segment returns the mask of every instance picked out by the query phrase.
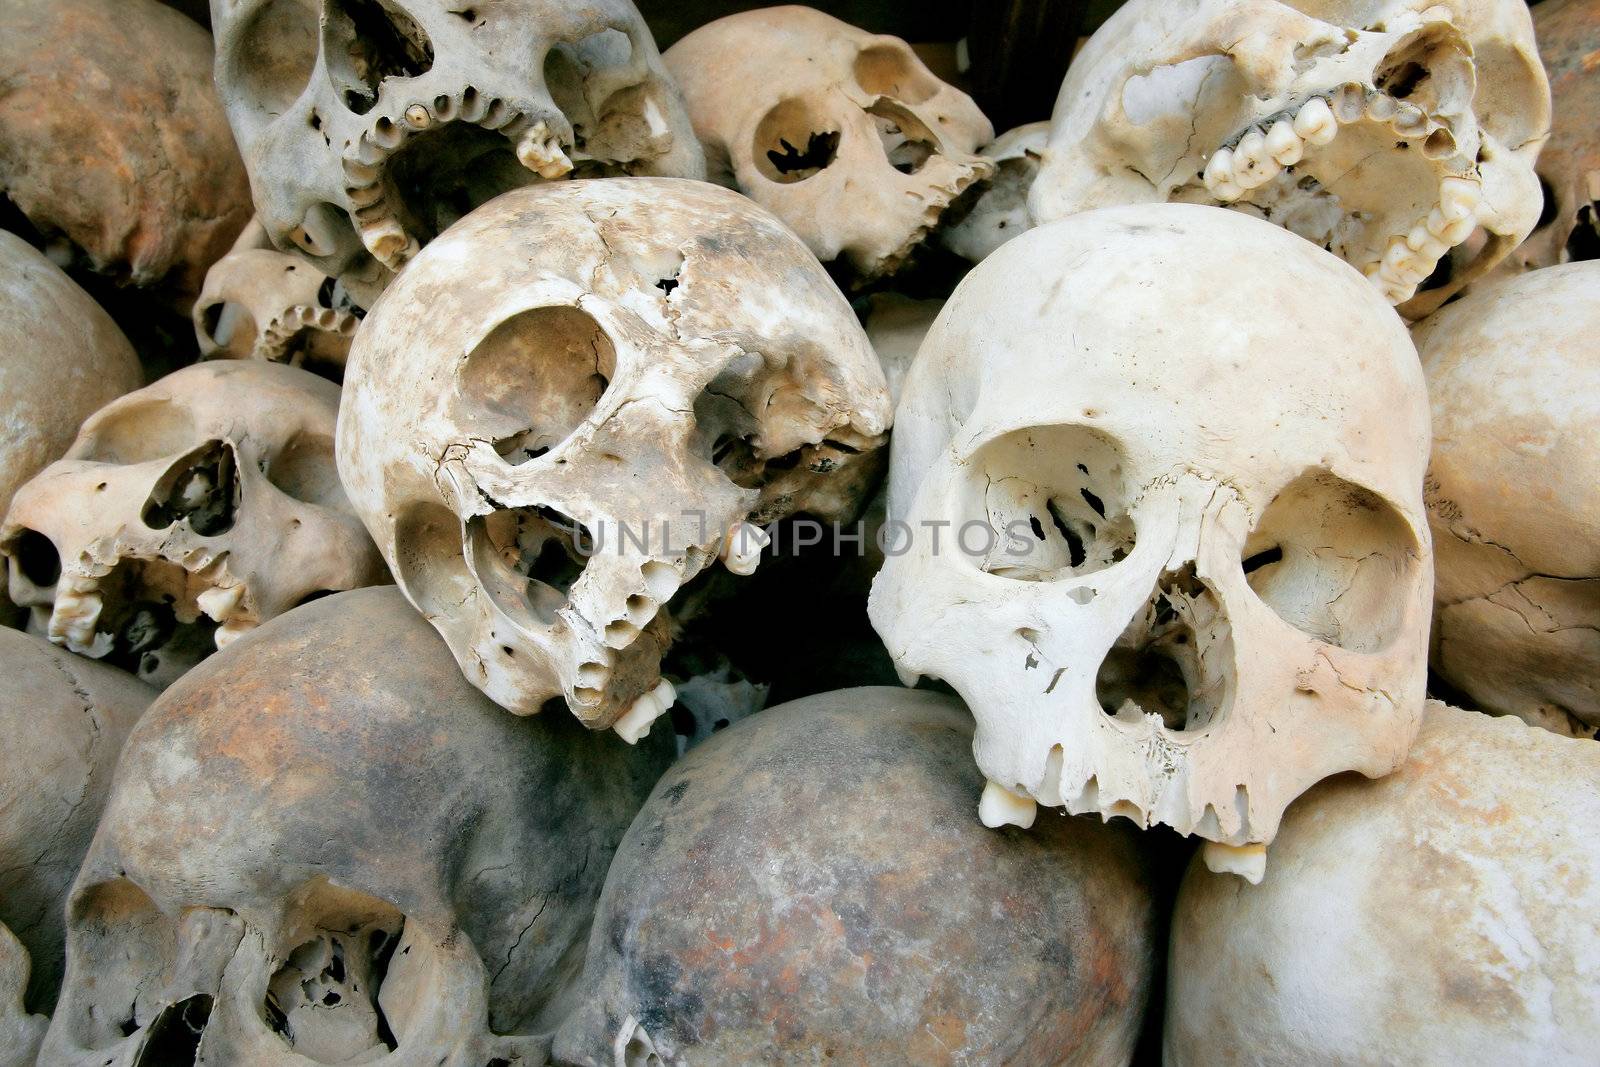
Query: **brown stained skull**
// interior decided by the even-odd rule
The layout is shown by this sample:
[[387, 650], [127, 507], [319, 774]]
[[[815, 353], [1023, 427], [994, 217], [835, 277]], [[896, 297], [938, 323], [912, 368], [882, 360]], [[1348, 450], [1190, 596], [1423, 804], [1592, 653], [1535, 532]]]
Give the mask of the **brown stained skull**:
[[779, 221], [739, 195], [704, 183], [638, 178], [547, 185], [506, 194], [425, 248], [366, 319], [350, 356], [339, 428], [339, 466], [350, 496], [412, 603], [442, 632], [469, 680], [504, 707], [524, 715], [559, 697], [588, 725], [625, 729], [666, 709], [642, 705], [660, 691], [660, 659], [675, 631], [669, 600], [722, 555], [737, 572], [754, 565], [758, 526], [802, 510], [823, 520], [851, 517], [872, 485], [891, 413], [881, 370], [848, 304], [811, 254]]
[[566, 716], [507, 716], [464, 682], [443, 642], [391, 587], [328, 597], [263, 626], [165, 692], [130, 735], [104, 815], [69, 899], [66, 978], [40, 1061], [61, 1067], [190, 1064], [379, 1064], [391, 1067], [463, 1067], [538, 1062], [539, 1038], [560, 1017], [612, 851], [673, 750], [665, 732], [638, 748], [584, 730]]
[[225, 361], [189, 366], [102, 409], [86, 422], [69, 452], [17, 491], [0, 532], [0, 552], [8, 561], [10, 597], [31, 610], [50, 639], [82, 655], [107, 659], [164, 686], [209, 652], [312, 596], [384, 581], [382, 564], [340, 488], [332, 450], [338, 391], [331, 383], [296, 368], [263, 362]]
[[251, 176], [257, 212], [274, 246], [296, 251], [329, 276], [341, 279], [362, 307], [369, 304], [400, 267], [450, 223], [503, 191], [544, 179], [601, 174], [703, 176], [703, 159], [679, 96], [668, 78], [648, 29], [630, 0], [502, 0], [473, 4], [418, 0], [212, 0], [217, 82]]
[[58, 262], [78, 262], [139, 286], [161, 285], [188, 308], [210, 264], [225, 253], [250, 216], [250, 189], [210, 75], [211, 40], [192, 20], [153, 0], [9, 0], [0, 7], [0, 66], [6, 85], [0, 96], [0, 194], [11, 199], [48, 242]]

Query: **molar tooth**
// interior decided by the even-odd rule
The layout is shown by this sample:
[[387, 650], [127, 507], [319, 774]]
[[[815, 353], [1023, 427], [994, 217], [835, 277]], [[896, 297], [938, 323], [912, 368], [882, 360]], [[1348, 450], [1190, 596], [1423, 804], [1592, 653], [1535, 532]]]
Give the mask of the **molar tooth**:
[[1455, 222], [1462, 219], [1475, 218], [1477, 209], [1481, 201], [1481, 187], [1475, 180], [1459, 177], [1445, 177], [1440, 184], [1440, 203], [1441, 213], [1447, 222]]
[[242, 600], [245, 587], [241, 584], [225, 588], [221, 587], [212, 587], [199, 594], [196, 599], [197, 605], [205, 615], [220, 623], [226, 621]]
[[79, 654], [89, 654], [94, 644], [96, 625], [104, 607], [102, 597], [94, 587], [81, 591], [71, 591], [57, 594], [48, 625], [48, 634], [51, 639], [66, 644], [68, 648]]
[[1037, 812], [1037, 802], [1031, 797], [1017, 794], [992, 781], [987, 781], [979, 802], [979, 817], [984, 825], [992, 829], [1007, 825], [1014, 825], [1026, 830], [1033, 825]]
[[1428, 213], [1427, 229], [1450, 248], [1466, 240], [1476, 226], [1475, 216], [1469, 216], [1453, 220], [1446, 218], [1440, 206], [1436, 206]]
[[758, 566], [762, 551], [771, 541], [770, 535], [763, 529], [747, 522], [739, 522], [732, 527], [725, 538], [722, 559], [728, 570], [737, 576], [746, 577], [754, 573]]
[[1294, 130], [1292, 123], [1286, 119], [1281, 119], [1274, 123], [1266, 136], [1266, 151], [1282, 166], [1292, 166], [1303, 158], [1305, 145], [1302, 139]]
[[1279, 173], [1281, 167], [1268, 153], [1265, 136], [1259, 129], [1252, 128], [1240, 141], [1235, 149], [1234, 160], [1236, 174], [1235, 182], [1244, 189], [1249, 190], [1264, 185]]
[[1421, 255], [1436, 262], [1448, 250], [1448, 246], [1430, 232], [1423, 222], [1412, 227], [1406, 238], [1407, 245]]
[[1338, 134], [1338, 122], [1328, 102], [1322, 98], [1316, 97], [1306, 102], [1300, 109], [1293, 120], [1293, 131], [1310, 144], [1324, 146], [1332, 142]]
[[1238, 198], [1243, 191], [1236, 181], [1234, 173], [1234, 152], [1226, 147], [1216, 151], [1208, 162], [1203, 174], [1203, 179], [1209, 191], [1219, 200], [1230, 201]]
[[1404, 237], [1396, 236], [1391, 238], [1382, 261], [1384, 267], [1392, 276], [1403, 279], [1407, 275], [1414, 274], [1419, 268], [1423, 268], [1422, 278], [1433, 269], [1424, 264], [1420, 255], [1411, 248]]
[[523, 166], [549, 180], [561, 178], [573, 171], [573, 165], [557, 139], [550, 132], [546, 123], [542, 120], [533, 124], [522, 136], [516, 147], [516, 154]]
[[1202, 849], [1202, 857], [1207, 868], [1215, 873], [1229, 873], [1238, 875], [1251, 884], [1259, 884], [1264, 875], [1266, 863], [1266, 844], [1254, 843], [1237, 846], [1207, 840]]
[[668, 680], [662, 679], [654, 689], [638, 698], [624, 715], [614, 723], [613, 729], [627, 743], [632, 745], [648, 734], [653, 723], [672, 706], [676, 699], [676, 690]]

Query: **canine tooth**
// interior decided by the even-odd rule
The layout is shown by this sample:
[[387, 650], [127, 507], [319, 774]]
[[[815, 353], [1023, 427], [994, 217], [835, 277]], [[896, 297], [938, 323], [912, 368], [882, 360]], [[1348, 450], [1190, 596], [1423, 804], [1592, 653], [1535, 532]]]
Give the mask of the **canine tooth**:
[[1462, 219], [1475, 217], [1477, 209], [1481, 201], [1481, 188], [1477, 182], [1470, 179], [1458, 177], [1445, 177], [1440, 184], [1440, 211], [1447, 222], [1455, 222]]
[[218, 627], [213, 636], [214, 643], [219, 651], [223, 650], [240, 638], [256, 628], [256, 624], [248, 621], [235, 619], [229, 621]]
[[1266, 861], [1266, 844], [1255, 843], [1237, 846], [1211, 841], [1206, 841], [1202, 850], [1203, 859], [1208, 869], [1215, 873], [1229, 873], [1238, 875], [1251, 884], [1259, 884], [1264, 876]]
[[1203, 173], [1203, 180], [1209, 191], [1219, 200], [1235, 200], [1244, 192], [1235, 179], [1234, 170], [1234, 152], [1226, 147], [1216, 151], [1208, 162]]
[[1026, 830], [1033, 825], [1037, 812], [1037, 802], [1031, 797], [1017, 794], [992, 781], [987, 781], [979, 803], [979, 817], [984, 825], [992, 829], [1007, 825], [1014, 825]]
[[727, 535], [722, 558], [727, 569], [735, 575], [746, 577], [754, 573], [758, 566], [762, 551], [771, 541], [770, 535], [760, 527], [746, 522], [734, 524]]
[[1317, 97], [1310, 100], [1300, 108], [1293, 121], [1293, 131], [1310, 144], [1321, 146], [1329, 144], [1336, 138], [1338, 131], [1338, 123], [1330, 105], [1325, 99]]
[[572, 171], [573, 165], [557, 139], [551, 134], [546, 123], [541, 120], [533, 124], [522, 136], [516, 148], [517, 157], [523, 166], [549, 180], [561, 178]]
[[1300, 161], [1304, 154], [1304, 141], [1295, 133], [1292, 123], [1284, 118], [1275, 122], [1267, 134], [1265, 140], [1267, 152], [1282, 166], [1290, 166]]
[[1235, 182], [1244, 189], [1249, 190], [1264, 185], [1279, 173], [1281, 167], [1268, 152], [1265, 135], [1258, 129], [1251, 129], [1239, 142], [1234, 153]]
[[1406, 238], [1407, 245], [1420, 254], [1436, 262], [1449, 249], [1442, 241], [1430, 232], [1424, 223], [1417, 223], [1409, 232]]
[[627, 712], [614, 723], [613, 729], [627, 743], [632, 745], [648, 734], [653, 723], [672, 706], [676, 699], [676, 690], [668, 680], [662, 679], [654, 689], [636, 699]]
[[225, 622], [242, 600], [244, 589], [244, 585], [235, 585], [227, 588], [215, 587], [206, 590], [198, 595], [196, 599], [198, 607], [205, 615], [218, 622]]

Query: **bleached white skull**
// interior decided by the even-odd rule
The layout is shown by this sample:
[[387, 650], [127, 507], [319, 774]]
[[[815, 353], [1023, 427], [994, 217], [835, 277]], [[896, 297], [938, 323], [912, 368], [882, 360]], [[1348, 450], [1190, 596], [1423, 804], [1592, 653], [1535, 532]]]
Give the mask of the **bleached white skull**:
[[596, 900], [616, 844], [672, 753], [664, 731], [637, 749], [584, 730], [566, 716], [509, 717], [465, 683], [440, 639], [390, 587], [332, 596], [265, 625], [167, 690], [129, 736], [106, 809], [67, 903], [67, 974], [40, 1060], [56, 1067], [215, 1064], [383, 1064], [392, 1067], [464, 1067], [537, 1062], [538, 1036], [560, 1018], [566, 984], [575, 978]]
[[1563, 733], [1593, 735], [1600, 726], [1600, 503], [1593, 471], [1600, 462], [1600, 370], [1593, 345], [1600, 328], [1600, 261], [1550, 267], [1478, 288], [1417, 325], [1413, 334], [1427, 378], [1436, 436], [1426, 494], [1437, 554], [1437, 580], [1432, 660], [1438, 674], [1478, 706], [1497, 714], [1512, 714]]
[[986, 822], [1032, 823], [1034, 802], [1168, 826], [1207, 838], [1209, 861], [1256, 875], [1285, 806], [1311, 784], [1341, 770], [1384, 775], [1403, 758], [1421, 716], [1432, 567], [1421, 489], [1430, 435], [1420, 368], [1402, 323], [1356, 271], [1285, 231], [1231, 211], [1188, 205], [1144, 205], [1094, 211], [1036, 229], [1001, 247], [967, 276], [935, 323], [904, 387], [891, 459], [889, 556], [871, 594], [871, 618], [902, 672], [942, 677], [964, 697], [977, 718], [976, 758], [989, 783], [981, 810]]
[[1026, 203], [1032, 186], [1038, 175], [1050, 129], [1049, 122], [1037, 122], [1011, 129], [980, 153], [995, 164], [995, 170], [959, 219], [951, 217], [939, 233], [940, 243], [949, 250], [973, 262], [979, 262], [1000, 245], [1030, 229], [1034, 224]]
[[256, 361], [216, 361], [189, 366], [108, 405], [87, 420], [68, 453], [18, 490], [0, 531], [0, 551], [9, 563], [9, 594], [17, 605], [30, 608], [50, 639], [84, 656], [107, 659], [160, 686], [169, 683], [200, 657], [308, 598], [385, 580], [382, 562], [345, 498], [332, 455], [338, 388], [298, 368]]
[[755, 527], [801, 510], [825, 520], [850, 517], [870, 487], [890, 416], [882, 372], [850, 307], [818, 262], [781, 222], [741, 196], [705, 183], [629, 177], [521, 189], [487, 205], [422, 251], [367, 318], [351, 351], [339, 427], [338, 464], [351, 497], [410, 600], [444, 634], [468, 678], [503, 707], [527, 715], [558, 696], [588, 725], [633, 733], [670, 705], [670, 686], [660, 687], [659, 659], [673, 638], [668, 601], [721, 554], [738, 573], [754, 566], [763, 540]]
[[192, 316], [202, 358], [252, 358], [302, 366], [339, 381], [351, 339], [360, 322], [359, 312], [338, 283], [298, 257], [273, 248], [259, 222], [253, 219], [230, 252], [210, 268]]
[[733, 186], [779, 216], [826, 262], [844, 255], [855, 271], [868, 278], [897, 271], [962, 191], [991, 172], [994, 165], [974, 153], [993, 138], [992, 126], [969, 97], [935, 77], [902, 39], [870, 34], [808, 7], [786, 6], [743, 12], [717, 20], [686, 36], [666, 52], [666, 64], [682, 89], [712, 177]]
[[329, 276], [341, 278], [364, 307], [414, 253], [457, 218], [506, 189], [545, 179], [605, 172], [703, 177], [703, 157], [676, 91], [667, 77], [649, 30], [630, 0], [493, 0], [461, 4], [442, 0], [212, 0], [217, 83], [248, 168], [258, 215], [277, 248], [296, 249]]
[[1103, 205], [1170, 200], [1229, 204], [1278, 224], [1335, 253], [1368, 276], [1391, 303], [1409, 302], [1448, 250], [1482, 227], [1490, 234], [1479, 257], [1403, 310], [1416, 318], [1498, 262], [1535, 227], [1542, 203], [1533, 164], [1550, 124], [1549, 88], [1536, 50], [1527, 6], [1520, 0], [1450, 0], [1432, 5], [1389, 0], [1131, 0], [1096, 32], [1070, 68], [1058, 98], [1044, 164], [1030, 196], [1030, 209], [1039, 223]]

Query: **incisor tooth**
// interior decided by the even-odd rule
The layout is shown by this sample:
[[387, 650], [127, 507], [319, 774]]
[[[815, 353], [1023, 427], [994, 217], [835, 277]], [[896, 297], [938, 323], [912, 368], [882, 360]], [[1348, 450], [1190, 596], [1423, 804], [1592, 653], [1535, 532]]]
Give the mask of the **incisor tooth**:
[[987, 781], [979, 803], [979, 818], [986, 827], [997, 828], [1006, 825], [1014, 825], [1026, 830], [1033, 825], [1037, 812], [1037, 802], [1031, 797], [1017, 794], [992, 781]]
[[1338, 134], [1338, 123], [1328, 102], [1319, 97], [1307, 101], [1296, 114], [1293, 124], [1294, 132], [1306, 141], [1314, 145], [1323, 146], [1332, 142]]
[[1419, 223], [1412, 227], [1406, 238], [1406, 245], [1435, 263], [1449, 248], [1437, 237], [1430, 232], [1424, 223]]
[[198, 595], [196, 599], [198, 607], [205, 615], [218, 622], [224, 622], [241, 601], [244, 591], [243, 585], [235, 585], [227, 588], [215, 587], [206, 590]]
[[1304, 142], [1295, 132], [1291, 123], [1285, 119], [1279, 119], [1270, 129], [1265, 140], [1267, 152], [1282, 166], [1290, 166], [1300, 161], [1304, 153]]
[[1259, 884], [1264, 876], [1266, 864], [1266, 844], [1255, 843], [1237, 846], [1211, 841], [1206, 841], [1201, 852], [1205, 864], [1213, 873], [1230, 873], [1238, 875], [1251, 884]]
[[214, 633], [213, 638], [216, 648], [220, 651], [226, 648], [237, 640], [256, 628], [256, 623], [235, 619], [221, 625]]
[[636, 699], [632, 706], [613, 724], [613, 729], [626, 743], [633, 745], [649, 733], [654, 722], [672, 706], [676, 699], [676, 690], [668, 680], [662, 679], [654, 689]]

